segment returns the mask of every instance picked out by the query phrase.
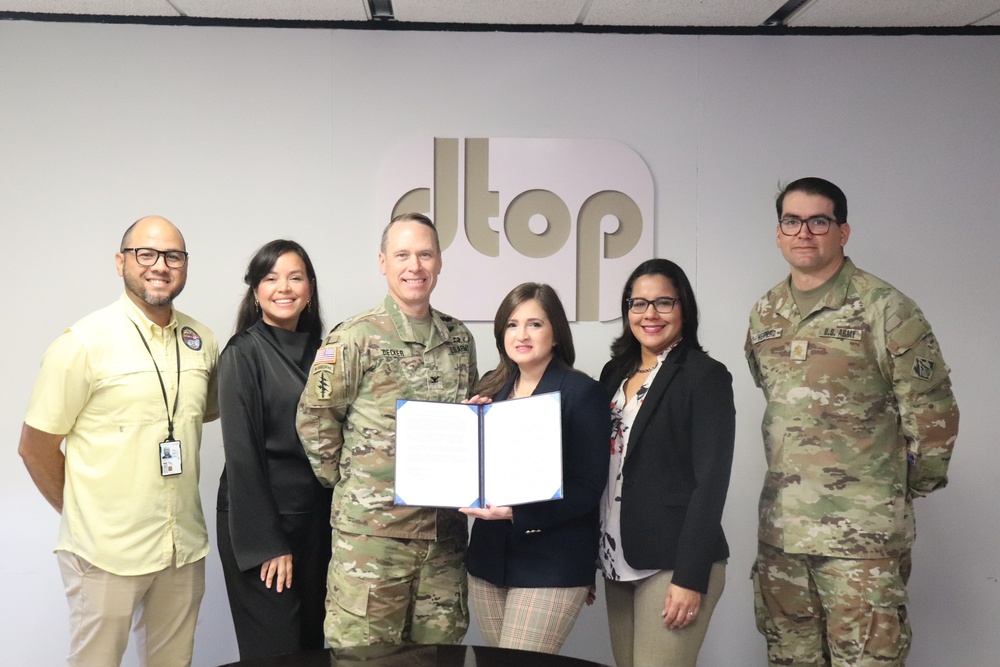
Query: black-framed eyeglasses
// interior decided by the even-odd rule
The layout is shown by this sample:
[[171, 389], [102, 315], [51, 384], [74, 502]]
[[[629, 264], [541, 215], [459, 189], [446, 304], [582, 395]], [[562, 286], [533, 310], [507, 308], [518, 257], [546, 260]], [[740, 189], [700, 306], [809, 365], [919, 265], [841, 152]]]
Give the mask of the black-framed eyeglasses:
[[184, 267], [188, 259], [189, 254], [185, 251], [179, 250], [172, 250], [162, 251], [151, 248], [122, 248], [121, 253], [133, 252], [137, 263], [141, 266], [154, 266], [158, 261], [160, 256], [163, 256], [166, 266], [170, 268], [180, 268]]
[[637, 314], [642, 314], [646, 312], [651, 303], [656, 312], [662, 314], [669, 314], [673, 309], [675, 304], [680, 299], [669, 297], [660, 297], [651, 301], [643, 298], [628, 298], [625, 302], [630, 312]]
[[812, 235], [824, 235], [829, 232], [833, 224], [840, 224], [840, 222], [826, 216], [815, 216], [805, 219], [789, 216], [780, 219], [778, 225], [781, 232], [787, 236], [794, 236], [799, 233], [804, 222]]

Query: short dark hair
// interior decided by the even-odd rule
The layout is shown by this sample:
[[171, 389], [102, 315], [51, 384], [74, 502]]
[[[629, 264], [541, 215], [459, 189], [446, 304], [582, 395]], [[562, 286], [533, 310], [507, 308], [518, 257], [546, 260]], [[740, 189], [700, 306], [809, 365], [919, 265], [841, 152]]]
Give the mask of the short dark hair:
[[848, 210], [846, 194], [836, 185], [824, 179], [816, 177], [806, 177], [792, 181], [782, 188], [779, 183], [779, 193], [776, 199], [776, 210], [779, 221], [783, 214], [783, 202], [787, 194], [791, 192], [800, 192], [811, 195], [817, 195], [829, 199], [833, 204], [833, 210], [836, 221], [842, 224], [847, 222]]
[[279, 257], [290, 252], [297, 254], [302, 260], [305, 267], [312, 294], [310, 303], [300, 316], [296, 328], [298, 332], [308, 332], [311, 338], [320, 338], [324, 335], [315, 271], [309, 256], [301, 245], [291, 240], [277, 239], [266, 244], [256, 251], [249, 263], [243, 280], [247, 288], [238, 308], [237, 319], [234, 333], [239, 333], [249, 328], [263, 317], [256, 303], [254, 290], [267, 275], [271, 272]]
[[563, 306], [556, 292], [550, 285], [531, 282], [526, 282], [517, 286], [506, 295], [499, 306], [494, 319], [494, 337], [500, 360], [497, 368], [485, 377], [477, 389], [478, 394], [486, 396], [494, 396], [517, 371], [517, 365], [507, 354], [505, 344], [506, 326], [514, 311], [522, 304], [533, 299], [537, 301], [545, 313], [553, 329], [554, 356], [571, 368], [575, 360], [575, 349], [567, 317]]
[[682, 314], [682, 337], [685, 342], [697, 349], [702, 350], [698, 337], [699, 314], [694, 291], [684, 271], [675, 263], [667, 259], [655, 258], [641, 263], [631, 274], [627, 280], [623, 289], [621, 302], [622, 334], [612, 342], [611, 349], [612, 361], [629, 367], [638, 365], [641, 359], [641, 345], [632, 332], [628, 317], [629, 311], [628, 303], [635, 281], [641, 277], [652, 275], [661, 275], [669, 281], [677, 292]]
[[383, 231], [380, 244], [380, 251], [384, 254], [386, 251], [389, 232], [394, 225], [399, 222], [416, 222], [430, 228], [432, 232], [435, 250], [440, 256], [441, 252], [441, 246], [438, 231], [432, 220], [425, 215], [414, 212], [406, 212], [398, 215], [392, 218]]

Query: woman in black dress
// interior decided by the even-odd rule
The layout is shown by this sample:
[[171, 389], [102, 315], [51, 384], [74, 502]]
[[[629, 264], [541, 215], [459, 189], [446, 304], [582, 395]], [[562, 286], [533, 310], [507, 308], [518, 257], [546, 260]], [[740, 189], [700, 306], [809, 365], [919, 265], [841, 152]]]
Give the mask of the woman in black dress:
[[329, 519], [331, 496], [314, 475], [295, 431], [296, 406], [323, 334], [314, 268], [304, 249], [293, 241], [275, 240], [262, 247], [250, 261], [244, 280], [248, 287], [238, 312], [236, 331], [221, 355], [219, 366], [219, 396], [226, 463], [221, 476], [217, 504], [217, 528], [219, 548], [241, 660], [322, 647], [326, 572], [330, 556], [331, 533]]

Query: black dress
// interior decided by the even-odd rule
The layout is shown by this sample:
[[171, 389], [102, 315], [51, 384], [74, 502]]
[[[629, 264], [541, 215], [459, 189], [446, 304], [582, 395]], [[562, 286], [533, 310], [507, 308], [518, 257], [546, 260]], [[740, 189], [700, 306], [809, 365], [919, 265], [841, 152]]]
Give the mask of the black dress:
[[[259, 322], [232, 338], [222, 353], [219, 365], [219, 397], [226, 463], [221, 476], [217, 504], [218, 544], [241, 660], [324, 647], [323, 623], [325, 612], [326, 576], [331, 544], [330, 514], [331, 492], [320, 484], [313, 473], [294, 428], [296, 408], [320, 340], [310, 340], [308, 334], [287, 331]], [[265, 561], [290, 552], [293, 558], [292, 587], [280, 593], [266, 587], [260, 579], [260, 566]]]

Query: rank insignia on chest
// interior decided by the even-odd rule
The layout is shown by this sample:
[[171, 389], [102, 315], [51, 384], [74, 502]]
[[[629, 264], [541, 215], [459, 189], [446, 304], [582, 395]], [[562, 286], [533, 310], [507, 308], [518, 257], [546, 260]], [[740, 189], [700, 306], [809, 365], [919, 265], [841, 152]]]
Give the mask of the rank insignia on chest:
[[808, 342], [804, 340], [794, 340], [791, 342], [790, 355], [790, 359], [794, 361], [806, 361], [808, 350]]
[[925, 381], [929, 381], [933, 375], [935, 365], [933, 361], [920, 357], [916, 357], [912, 369], [913, 375]]

